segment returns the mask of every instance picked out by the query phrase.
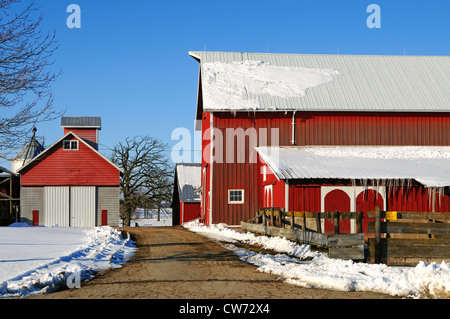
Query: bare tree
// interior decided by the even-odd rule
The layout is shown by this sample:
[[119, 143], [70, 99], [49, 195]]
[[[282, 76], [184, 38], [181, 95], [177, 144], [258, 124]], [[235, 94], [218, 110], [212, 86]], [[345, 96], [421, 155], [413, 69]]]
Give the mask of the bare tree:
[[167, 145], [154, 138], [147, 136], [137, 136], [132, 138], [128, 138], [114, 147], [112, 157], [112, 161], [123, 170], [123, 175], [120, 182], [120, 186], [123, 199], [123, 214], [121, 217], [124, 221], [124, 226], [129, 226], [132, 212], [137, 206], [153, 204], [156, 207], [165, 201], [170, 200], [173, 184], [173, 169], [169, 163], [168, 155], [166, 155]]
[[51, 57], [57, 47], [54, 34], [42, 34], [41, 29], [42, 15], [38, 14], [37, 10], [33, 3], [24, 4], [19, 0], [0, 0], [0, 157], [6, 157], [8, 150], [17, 149], [17, 144], [22, 144], [37, 122], [53, 119], [59, 115], [53, 109], [53, 97], [51, 89], [51, 84], [59, 74], [48, 70], [52, 64]]

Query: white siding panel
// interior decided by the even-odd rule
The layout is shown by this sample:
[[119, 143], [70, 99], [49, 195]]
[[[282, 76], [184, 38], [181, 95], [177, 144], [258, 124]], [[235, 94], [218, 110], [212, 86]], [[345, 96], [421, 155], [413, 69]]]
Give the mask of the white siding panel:
[[49, 226], [70, 227], [69, 218], [69, 195], [70, 197], [69, 187], [45, 187], [44, 190], [45, 204], [44, 202], [45, 212], [45, 225]]
[[71, 187], [70, 195], [71, 211], [71, 227], [96, 227], [96, 187]]

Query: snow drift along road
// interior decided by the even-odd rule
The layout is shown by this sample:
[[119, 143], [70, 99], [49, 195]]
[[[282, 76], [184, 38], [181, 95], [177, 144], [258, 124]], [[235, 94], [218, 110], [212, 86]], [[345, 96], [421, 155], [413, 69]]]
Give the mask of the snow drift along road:
[[18, 223], [10, 227], [0, 227], [0, 298], [11, 298], [29, 296], [42, 293], [46, 293], [54, 291], [69, 284], [75, 287], [82, 281], [89, 278], [99, 271], [119, 267], [133, 255], [136, 249], [133, 242], [128, 238], [123, 238], [118, 230], [107, 226], [91, 228], [28, 227], [16, 227], [27, 225]]

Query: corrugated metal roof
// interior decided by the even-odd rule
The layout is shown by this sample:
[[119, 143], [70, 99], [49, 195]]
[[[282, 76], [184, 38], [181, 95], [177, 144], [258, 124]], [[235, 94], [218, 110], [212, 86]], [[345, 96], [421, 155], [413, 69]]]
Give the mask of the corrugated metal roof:
[[450, 186], [450, 147], [442, 146], [431, 147], [407, 146], [307, 146], [303, 147], [256, 147], [257, 151], [264, 161], [279, 179], [333, 179], [404, 180], [409, 180], [413, 179], [428, 187], [441, 187]]
[[61, 117], [61, 126], [64, 127], [86, 127], [97, 128], [101, 128], [101, 117]]
[[176, 165], [176, 175], [178, 187], [179, 194], [179, 198], [180, 202], [200, 202], [201, 198], [199, 193], [194, 191], [201, 187], [201, 163], [181, 163]]
[[[332, 81], [309, 89], [305, 95], [285, 98], [264, 93], [243, 97], [257, 102], [257, 108], [248, 108], [236, 106], [233, 111], [297, 110], [303, 111], [397, 111], [450, 112], [450, 56], [390, 56], [368, 55], [333, 55], [299, 54], [256, 53], [234, 52], [207, 52], [197, 51], [188, 53], [201, 62], [201, 76], [204, 77], [202, 65], [208, 63], [233, 63], [247, 61], [262, 61], [273, 66], [315, 69], [327, 69], [336, 70], [339, 74], [332, 76]], [[203, 110], [230, 110], [229, 106], [220, 108], [203, 104]], [[202, 82], [202, 90], [208, 89]]]

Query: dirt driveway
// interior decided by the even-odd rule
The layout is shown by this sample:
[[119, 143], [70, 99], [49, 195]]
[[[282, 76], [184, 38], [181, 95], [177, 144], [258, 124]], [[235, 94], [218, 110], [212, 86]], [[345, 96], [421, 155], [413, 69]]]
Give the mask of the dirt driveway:
[[75, 298], [80, 299], [129, 299], [134, 298], [159, 299], [313, 299], [391, 299], [389, 295], [361, 292], [343, 292], [303, 288], [282, 282], [277, 276], [257, 271], [255, 266], [241, 261], [234, 253], [225, 249], [219, 245], [202, 236], [178, 226], [176, 227], [152, 227], [126, 228], [125, 230], [131, 233], [138, 249], [134, 256], [121, 268], [107, 271], [82, 285], [82, 287], [40, 296], [33, 298], [50, 299], [54, 298], [61, 299]]

